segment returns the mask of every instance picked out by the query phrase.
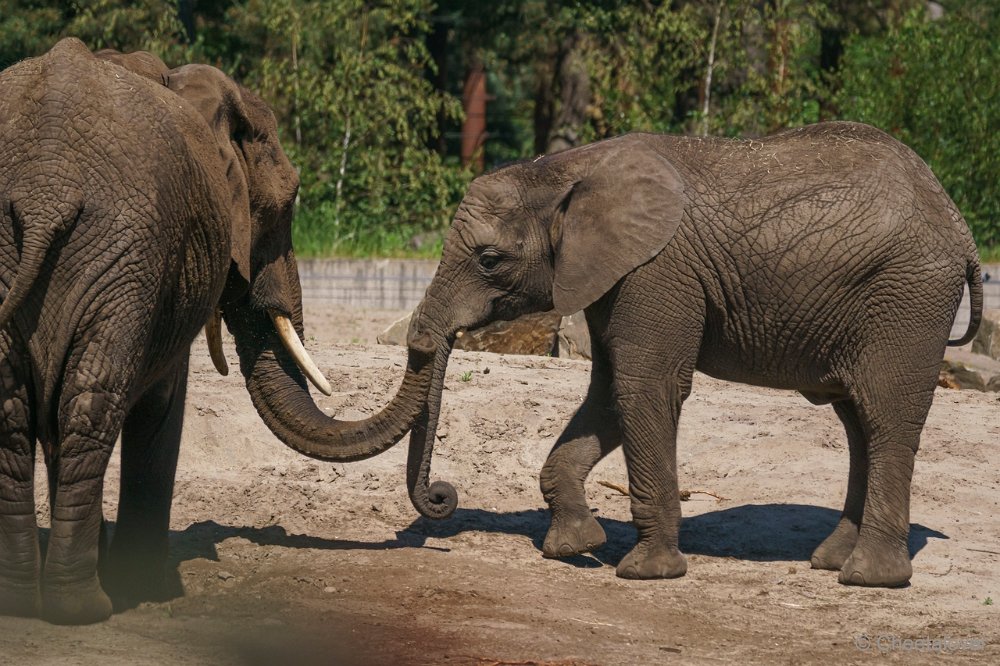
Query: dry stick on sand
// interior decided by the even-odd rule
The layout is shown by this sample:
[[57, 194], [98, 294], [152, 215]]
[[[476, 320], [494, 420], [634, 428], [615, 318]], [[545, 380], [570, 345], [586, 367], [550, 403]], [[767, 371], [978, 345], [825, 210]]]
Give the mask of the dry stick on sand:
[[582, 661], [499, 661], [485, 657], [473, 657], [476, 661], [477, 666], [592, 666]]
[[[685, 501], [689, 500], [692, 494], [704, 494], [715, 498], [719, 501], [728, 500], [729, 498], [723, 497], [709, 491], [697, 490], [681, 490], [679, 494], [681, 501]], [[610, 482], [602, 480], [597, 480], [598, 484], [616, 491], [623, 495], [628, 496], [628, 491], [623, 486]]]
[[974, 548], [966, 548], [967, 551], [985, 553], [989, 554], [1000, 555], [1000, 552], [991, 550]]

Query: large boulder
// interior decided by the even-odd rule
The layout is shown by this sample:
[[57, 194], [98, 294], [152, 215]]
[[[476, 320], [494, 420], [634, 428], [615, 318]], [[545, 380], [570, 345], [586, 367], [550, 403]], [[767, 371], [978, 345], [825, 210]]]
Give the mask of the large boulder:
[[528, 314], [511, 321], [497, 321], [478, 329], [467, 331], [456, 341], [455, 348], [467, 351], [485, 351], [497, 353], [532, 355], [554, 355], [557, 349], [556, 344], [561, 316], [552, 312]]
[[[557, 336], [562, 318], [555, 312], [528, 314], [512, 321], [498, 321], [476, 330], [466, 331], [456, 342], [453, 348], [468, 351], [485, 351], [497, 353], [532, 355], [554, 355], [557, 351]], [[405, 345], [411, 315], [407, 315], [393, 324], [376, 338], [380, 344]]]
[[562, 319], [558, 334], [558, 357], [563, 358], [591, 360], [591, 349], [589, 331], [584, 313], [581, 311]]
[[975, 338], [972, 343], [972, 352], [989, 356], [995, 360], [1000, 361], [1000, 310], [996, 309], [992, 309], [983, 311], [983, 317], [982, 322]]
[[941, 365], [938, 381], [938, 385], [944, 388], [954, 389], [986, 391], [986, 381], [980, 373], [958, 361], [944, 360]]

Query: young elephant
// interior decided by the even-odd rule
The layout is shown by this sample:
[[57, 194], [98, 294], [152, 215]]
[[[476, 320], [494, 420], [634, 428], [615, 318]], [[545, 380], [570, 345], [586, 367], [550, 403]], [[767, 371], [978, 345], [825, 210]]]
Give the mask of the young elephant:
[[[584, 308], [592, 342], [593, 370], [587, 399], [557, 441], [541, 473], [541, 489], [553, 513], [543, 554], [557, 558], [591, 550], [605, 543], [605, 534], [586, 506], [583, 481], [600, 459], [622, 444], [629, 475], [631, 508], [640, 539], [616, 569], [625, 578], [666, 578], [684, 575], [687, 563], [678, 548], [680, 512], [676, 466], [676, 426], [696, 369], [720, 379], [798, 391], [815, 404], [831, 403], [846, 428], [850, 451], [849, 485], [841, 522], [811, 557], [815, 568], [839, 569], [841, 583], [898, 587], [912, 576], [907, 547], [911, 474], [920, 434], [932, 400], [944, 347], [969, 343], [981, 319], [982, 291], [977, 253], [966, 223], [925, 164], [910, 150], [882, 132], [864, 125], [837, 121], [787, 131], [757, 141], [632, 134], [507, 167], [476, 179], [457, 211], [437, 273], [410, 327], [410, 346], [437, 349], [428, 407], [411, 436], [409, 483], [415, 506], [427, 517], [447, 517], [457, 504], [453, 488], [440, 482], [426, 488], [447, 355], [458, 330], [552, 308], [565, 316]], [[973, 320], [961, 341], [947, 340], [966, 282], [970, 287]]]
[[[42, 57], [26, 60], [0, 73], [0, 468], [0, 614], [37, 615], [59, 623], [84, 623], [105, 619], [113, 609], [106, 589], [125, 602], [161, 597], [171, 501], [183, 417], [190, 343], [205, 322], [216, 367], [226, 373], [219, 337], [220, 313], [234, 335], [247, 388], [261, 417], [278, 438], [306, 455], [329, 460], [357, 460], [382, 452], [404, 435], [422, 407], [431, 376], [425, 352], [411, 357], [406, 378], [391, 405], [368, 420], [342, 423], [325, 416], [311, 399], [302, 372], [328, 393], [330, 388], [302, 347], [302, 305], [290, 228], [298, 177], [278, 143], [276, 121], [264, 102], [211, 66], [189, 65], [170, 70], [151, 54], [90, 53], [79, 40], [65, 39]], [[104, 472], [119, 433], [121, 437], [121, 483], [116, 529], [107, 556], [99, 550]], [[33, 479], [36, 440], [42, 444], [49, 473], [51, 531], [43, 569], [35, 520]]]

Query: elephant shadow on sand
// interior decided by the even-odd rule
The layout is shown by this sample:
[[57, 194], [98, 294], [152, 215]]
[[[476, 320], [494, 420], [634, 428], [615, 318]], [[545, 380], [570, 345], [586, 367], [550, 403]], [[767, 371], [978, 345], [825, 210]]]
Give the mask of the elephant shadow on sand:
[[[797, 504], [747, 504], [683, 518], [680, 531], [680, 548], [683, 553], [757, 561], [809, 561], [815, 548], [830, 533], [840, 518], [841, 512], [829, 508]], [[467, 531], [519, 534], [528, 537], [540, 552], [549, 523], [549, 512], [544, 510], [500, 513], [477, 509], [458, 509], [449, 521], [437, 522], [419, 518], [404, 531], [397, 533], [397, 539], [411, 541], [416, 537], [446, 538]], [[636, 542], [636, 532], [632, 523], [598, 516], [597, 520], [607, 533], [607, 543], [595, 552], [562, 559], [566, 563], [583, 568], [596, 568], [606, 565], [615, 566]], [[925, 547], [929, 538], [948, 539], [947, 535], [919, 524], [911, 524], [908, 546], [911, 559]]]
[[[194, 523], [185, 529], [170, 531], [170, 556], [165, 586], [157, 602], [184, 596], [178, 569], [182, 562], [201, 558], [218, 562], [217, 545], [230, 538], [239, 537], [256, 544], [301, 549], [326, 550], [387, 550], [403, 548], [426, 548], [448, 552], [447, 544], [427, 544], [428, 538], [445, 539], [466, 532], [478, 532], [517, 535], [528, 538], [540, 552], [549, 523], [549, 511], [541, 509], [512, 512], [498, 512], [480, 509], [458, 509], [449, 520], [438, 522], [419, 517], [392, 538], [381, 541], [359, 541], [290, 533], [280, 525], [261, 527], [223, 525], [211, 520]], [[836, 525], [841, 513], [829, 508], [797, 504], [746, 504], [688, 517], [683, 520], [680, 533], [680, 548], [684, 553], [756, 561], [808, 561], [814, 549]], [[598, 568], [606, 565], [615, 566], [636, 542], [636, 532], [630, 522], [597, 516], [608, 537], [607, 544], [593, 553], [562, 559], [566, 564], [582, 568]], [[943, 533], [919, 524], [911, 524], [908, 544], [911, 559], [926, 546], [929, 538], [948, 539]], [[44, 528], [40, 533], [43, 549], [50, 531]], [[135, 604], [115, 605], [119, 611]]]
[[[449, 520], [438, 522], [419, 517], [392, 538], [381, 541], [358, 541], [290, 533], [280, 525], [261, 527], [223, 525], [210, 520], [196, 523], [183, 530], [171, 531], [168, 579], [176, 582], [165, 590], [164, 600], [184, 595], [177, 570], [182, 562], [202, 558], [218, 562], [217, 545], [230, 538], [239, 537], [259, 545], [320, 550], [386, 550], [402, 548], [425, 548], [448, 551], [447, 543], [428, 544], [428, 538], [445, 539], [466, 532], [483, 532], [527, 537], [540, 552], [549, 523], [549, 512], [541, 509], [512, 512], [498, 512], [479, 509], [458, 509]], [[693, 554], [756, 561], [808, 561], [814, 549], [836, 525], [841, 513], [829, 508], [798, 504], [747, 504], [708, 512], [683, 519], [680, 535], [682, 552]], [[563, 563], [581, 568], [598, 568], [605, 565], [615, 566], [636, 542], [636, 532], [631, 523], [609, 518], [597, 517], [608, 536], [607, 544], [593, 553], [566, 558]], [[910, 524], [909, 553], [912, 558], [926, 546], [929, 538], [948, 539], [947, 535], [919, 524]]]

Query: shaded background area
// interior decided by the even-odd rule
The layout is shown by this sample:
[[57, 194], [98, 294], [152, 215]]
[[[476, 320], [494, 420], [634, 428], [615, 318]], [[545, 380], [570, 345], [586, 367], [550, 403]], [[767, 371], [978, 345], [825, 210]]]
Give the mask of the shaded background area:
[[549, 0], [498, 0], [472, 3], [459, 0], [284, 0], [95, 0], [84, 2], [1, 0], [0, 5], [0, 68], [46, 50], [62, 35], [77, 35], [93, 48], [154, 51], [171, 65], [194, 60], [213, 63], [261, 94], [276, 109], [284, 145], [303, 176], [294, 242], [300, 255], [438, 255], [441, 234], [472, 176], [480, 170], [633, 130], [750, 137], [819, 120], [852, 119], [875, 124], [914, 148], [930, 165], [967, 218], [984, 253], [996, 260], [1000, 254], [1000, 90], [994, 74], [1000, 67], [1000, 4], [989, 0], [877, 0], [862, 3], [843, 0], [598, 0], [590, 3]]

